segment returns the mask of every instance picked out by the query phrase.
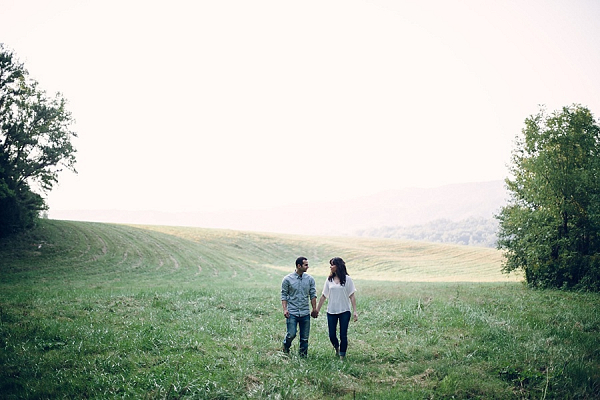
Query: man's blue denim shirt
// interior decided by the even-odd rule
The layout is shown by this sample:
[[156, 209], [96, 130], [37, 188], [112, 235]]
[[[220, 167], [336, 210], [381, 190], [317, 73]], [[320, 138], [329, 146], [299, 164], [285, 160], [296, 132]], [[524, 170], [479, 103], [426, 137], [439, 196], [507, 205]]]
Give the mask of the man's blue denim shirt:
[[281, 301], [286, 300], [288, 303], [288, 310], [290, 314], [300, 317], [307, 315], [310, 313], [309, 303], [311, 299], [316, 298], [316, 288], [315, 281], [313, 277], [305, 273], [301, 276], [294, 271], [283, 278], [281, 290]]

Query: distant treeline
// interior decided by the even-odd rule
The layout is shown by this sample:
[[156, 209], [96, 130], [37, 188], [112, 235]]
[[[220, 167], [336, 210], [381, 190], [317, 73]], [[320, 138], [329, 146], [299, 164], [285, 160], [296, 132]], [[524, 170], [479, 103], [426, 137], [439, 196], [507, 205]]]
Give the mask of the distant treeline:
[[478, 218], [473, 217], [459, 221], [453, 221], [446, 219], [441, 219], [433, 221], [423, 225], [405, 226], [388, 226], [357, 231], [357, 235], [361, 236], [404, 239], [443, 243], [450, 243], [483, 247], [496, 247], [498, 223], [496, 219], [482, 217]]

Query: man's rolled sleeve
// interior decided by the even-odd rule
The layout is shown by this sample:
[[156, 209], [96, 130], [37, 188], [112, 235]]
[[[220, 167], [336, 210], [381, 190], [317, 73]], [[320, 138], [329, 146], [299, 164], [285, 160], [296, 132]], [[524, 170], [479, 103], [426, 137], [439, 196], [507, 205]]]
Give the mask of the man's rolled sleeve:
[[310, 288], [309, 290], [310, 294], [310, 298], [311, 300], [317, 297], [316, 290], [316, 284], [314, 278], [311, 277]]
[[289, 283], [287, 279], [287, 277], [285, 277], [282, 282], [281, 289], [281, 300], [284, 301], [289, 301]]

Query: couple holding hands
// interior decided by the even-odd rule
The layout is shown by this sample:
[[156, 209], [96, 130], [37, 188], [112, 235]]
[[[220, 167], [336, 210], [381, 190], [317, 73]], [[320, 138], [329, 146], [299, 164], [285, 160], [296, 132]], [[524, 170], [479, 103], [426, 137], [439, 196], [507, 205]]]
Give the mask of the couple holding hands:
[[[341, 359], [345, 358], [348, 344], [347, 334], [350, 320], [353, 314], [354, 322], [358, 320], [355, 295], [356, 289], [352, 280], [349, 275], [344, 261], [340, 257], [331, 258], [330, 263], [330, 273], [324, 284], [322, 295], [317, 306], [315, 281], [313, 277], [306, 273], [309, 267], [306, 257], [299, 257], [296, 261], [296, 270], [284, 277], [281, 287], [281, 298], [284, 316], [286, 317], [287, 332], [283, 344], [283, 351], [288, 354], [292, 343], [299, 329], [300, 338], [299, 349], [300, 356], [307, 356], [310, 327], [310, 317], [317, 318], [326, 298], [328, 300], [327, 315], [329, 338], [336, 352]], [[337, 330], [338, 322], [340, 327], [340, 338], [337, 337]], [[312, 306], [312, 312], [309, 313], [309, 301]]]

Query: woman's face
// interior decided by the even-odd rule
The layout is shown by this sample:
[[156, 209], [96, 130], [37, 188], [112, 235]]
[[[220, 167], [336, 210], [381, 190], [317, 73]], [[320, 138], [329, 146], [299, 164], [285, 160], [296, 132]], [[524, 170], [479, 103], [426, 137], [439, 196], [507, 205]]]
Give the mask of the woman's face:
[[337, 267], [335, 264], [331, 263], [330, 264], [330, 270], [332, 274], [336, 273]]

